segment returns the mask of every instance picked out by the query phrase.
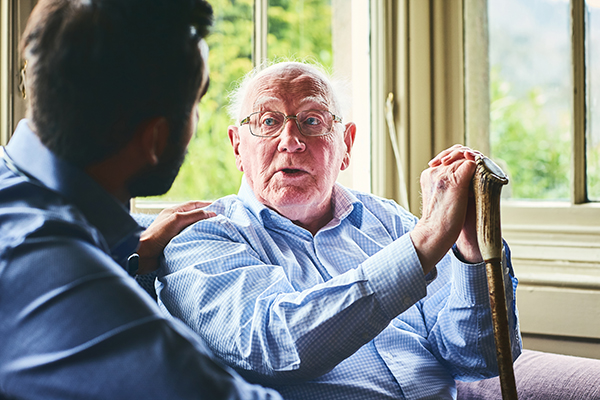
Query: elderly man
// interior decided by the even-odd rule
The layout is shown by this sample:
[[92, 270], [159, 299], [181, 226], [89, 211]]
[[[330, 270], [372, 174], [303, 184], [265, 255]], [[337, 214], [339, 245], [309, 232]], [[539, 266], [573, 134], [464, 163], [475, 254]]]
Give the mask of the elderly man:
[[[159, 296], [161, 306], [196, 330], [220, 358], [250, 380], [277, 388], [286, 399], [450, 399], [456, 396], [455, 379], [476, 380], [497, 374], [493, 334], [484, 265], [476, 242], [472, 208], [469, 204], [469, 184], [475, 169], [475, 151], [455, 145], [434, 158], [422, 176], [423, 217], [419, 220], [392, 201], [344, 188], [335, 182], [340, 170], [347, 168], [356, 131], [354, 123], [343, 123], [338, 98], [329, 79], [314, 66], [297, 63], [280, 63], [252, 74], [242, 83], [232, 108], [241, 125], [228, 128], [238, 168], [245, 173], [239, 195], [222, 198], [208, 208], [219, 215], [195, 224], [173, 240], [165, 250], [166, 266], [160, 271]], [[516, 359], [521, 349], [513, 298], [516, 282], [508, 285], [513, 352]]]
[[[208, 88], [207, 47], [204, 39], [212, 20], [212, 8], [203, 0], [39, 0], [28, 22], [22, 42], [23, 55], [27, 60], [28, 119], [20, 122], [8, 146], [0, 151], [0, 222], [0, 399], [280, 399], [274, 391], [249, 384], [231, 369], [219, 365], [201, 340], [186, 326], [163, 315], [154, 301], [144, 293], [123, 268], [138, 246], [141, 229], [127, 212], [130, 197], [164, 193], [173, 183], [198, 120], [197, 105]], [[162, 252], [161, 244], [177, 231], [179, 216], [195, 219], [210, 216], [191, 205], [165, 213], [143, 238], [142, 261]]]

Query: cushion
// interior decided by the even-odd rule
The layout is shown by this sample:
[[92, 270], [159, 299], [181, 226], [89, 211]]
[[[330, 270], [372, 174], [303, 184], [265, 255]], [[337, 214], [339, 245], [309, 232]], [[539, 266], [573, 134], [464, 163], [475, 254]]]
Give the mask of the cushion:
[[[554, 354], [529, 350], [524, 350], [514, 364], [515, 378], [519, 400], [600, 400], [600, 360]], [[493, 400], [502, 398], [499, 380], [498, 377], [469, 383], [457, 381], [457, 400]]]

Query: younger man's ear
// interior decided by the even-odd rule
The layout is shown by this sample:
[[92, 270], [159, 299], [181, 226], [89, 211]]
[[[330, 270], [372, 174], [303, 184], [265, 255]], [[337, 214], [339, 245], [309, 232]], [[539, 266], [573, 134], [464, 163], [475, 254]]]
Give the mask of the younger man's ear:
[[136, 134], [138, 138], [142, 157], [151, 165], [156, 165], [159, 159], [163, 153], [167, 145], [170, 133], [168, 121], [163, 117], [156, 117], [141, 123]]

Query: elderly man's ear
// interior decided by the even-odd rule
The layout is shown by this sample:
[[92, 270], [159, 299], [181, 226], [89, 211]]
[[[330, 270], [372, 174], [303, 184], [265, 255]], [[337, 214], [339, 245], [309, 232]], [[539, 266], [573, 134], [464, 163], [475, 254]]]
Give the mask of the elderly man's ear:
[[236, 166], [240, 172], [244, 172], [242, 163], [239, 151], [239, 127], [231, 124], [228, 128], [228, 134], [234, 153], [236, 161]]
[[340, 169], [343, 171], [349, 167], [350, 161], [351, 152], [355, 138], [356, 131], [356, 127], [355, 123], [351, 122], [345, 125], [344, 137], [344, 141], [346, 148], [346, 152]]

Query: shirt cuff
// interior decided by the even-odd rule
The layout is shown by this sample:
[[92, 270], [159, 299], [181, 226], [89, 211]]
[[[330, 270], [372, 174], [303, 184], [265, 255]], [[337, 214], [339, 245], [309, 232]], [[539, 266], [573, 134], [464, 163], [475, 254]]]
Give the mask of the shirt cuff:
[[489, 298], [485, 262], [473, 264], [464, 262], [457, 255], [453, 250], [452, 262], [453, 266], [452, 270], [455, 283], [453, 287], [455, 291], [471, 305], [482, 304], [487, 305], [489, 302]]
[[460, 252], [456, 244], [455, 243], [452, 247], [452, 251], [457, 260], [463, 264], [468, 265], [472, 265], [474, 266], [482, 264], [480, 263], [470, 263], [464, 259], [463, 255]]
[[363, 271], [384, 312], [385, 312], [391, 320], [427, 295], [427, 283], [415, 249], [409, 234], [407, 233], [365, 261], [362, 265]]

